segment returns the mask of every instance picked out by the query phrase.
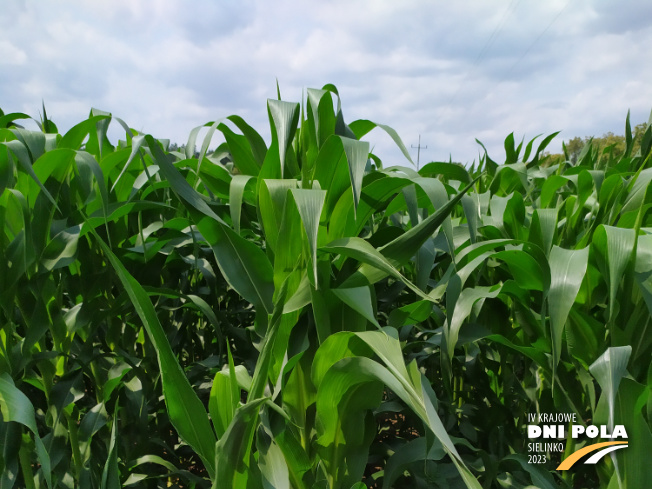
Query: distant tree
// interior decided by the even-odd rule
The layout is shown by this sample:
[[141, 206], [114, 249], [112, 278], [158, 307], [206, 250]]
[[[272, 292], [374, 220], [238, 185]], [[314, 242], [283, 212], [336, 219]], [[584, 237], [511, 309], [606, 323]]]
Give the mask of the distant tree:
[[575, 164], [577, 160], [577, 158], [585, 144], [585, 140], [579, 137], [575, 137], [568, 141], [565, 145], [565, 150], [568, 160]]
[[[169, 153], [170, 152], [178, 152], [184, 154], [185, 154], [186, 146], [185, 144], [178, 145], [177, 143], [171, 143], [168, 148]], [[199, 158], [199, 151], [195, 150], [193, 154], [195, 158]]]
[[648, 127], [648, 123], [642, 123], [635, 126], [633, 138], [634, 142], [634, 152], [640, 148], [641, 142], [644, 134]]
[[565, 161], [565, 158], [563, 154], [551, 154], [547, 152], [544, 152], [540, 161], [540, 166], [545, 168], [546, 167], [552, 166], [556, 164], [559, 164]]
[[[612, 132], [608, 132], [599, 137], [575, 137], [564, 143], [566, 157], [571, 163], [575, 164], [584, 147], [591, 141], [593, 150], [597, 151], [599, 155], [610, 154], [610, 157], [617, 159], [621, 157], [625, 152], [626, 146], [626, 138], [622, 135], [616, 135]], [[648, 123], [642, 123], [634, 126], [632, 137], [633, 141], [632, 150], [632, 154], [636, 154], [640, 146], [643, 135], [648, 127]]]

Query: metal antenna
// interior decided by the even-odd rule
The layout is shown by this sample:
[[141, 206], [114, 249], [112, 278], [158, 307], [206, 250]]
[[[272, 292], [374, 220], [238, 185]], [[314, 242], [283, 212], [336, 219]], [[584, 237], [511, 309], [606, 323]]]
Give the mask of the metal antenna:
[[428, 148], [426, 144], [426, 146], [421, 146], [420, 141], [420, 136], [419, 134], [419, 139], [418, 146], [411, 145], [412, 148], [414, 148], [418, 149], [417, 156], [417, 172], [419, 169], [420, 151], [423, 147], [423, 149], [427, 149]]

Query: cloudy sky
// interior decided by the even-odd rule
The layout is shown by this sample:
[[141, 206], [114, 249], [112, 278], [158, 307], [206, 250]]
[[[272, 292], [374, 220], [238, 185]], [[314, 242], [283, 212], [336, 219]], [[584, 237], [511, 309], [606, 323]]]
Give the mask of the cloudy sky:
[[[512, 130], [519, 139], [563, 130], [549, 148], [560, 152], [562, 139], [624, 131], [624, 120], [629, 108], [633, 125], [648, 120], [652, 103], [652, 3], [648, 0], [609, 1], [605, 0], [472, 0], [449, 1], [325, 0], [318, 2], [243, 0], [165, 0], [57, 1], [5, 0], [0, 18], [0, 107], [6, 112], [25, 112], [37, 118], [42, 102], [62, 132], [87, 117], [92, 106], [121, 117], [136, 129], [183, 144], [193, 127], [233, 114], [239, 114], [267, 138], [269, 133], [265, 100], [276, 95], [277, 78], [283, 99], [300, 102], [303, 89], [334, 83], [341, 94], [345, 120], [366, 119], [394, 126], [408, 147], [422, 140], [421, 162], [449, 159], [469, 163], [478, 157], [478, 137], [497, 161], [503, 157], [502, 141]], [[368, 138], [385, 165], [405, 164], [388, 136], [376, 129]]]

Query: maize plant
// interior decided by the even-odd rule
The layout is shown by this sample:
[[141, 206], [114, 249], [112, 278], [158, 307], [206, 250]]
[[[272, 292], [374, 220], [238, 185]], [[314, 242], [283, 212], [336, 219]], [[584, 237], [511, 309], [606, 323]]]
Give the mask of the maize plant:
[[[433, 161], [416, 172], [404, 144], [392, 127], [367, 120], [345, 121], [337, 88], [309, 89], [302, 103], [267, 100], [271, 142], [235, 114], [195, 128], [184, 147], [172, 150], [169, 141], [137, 132], [112, 114], [93, 109], [87, 118], [62, 135], [44, 111], [36, 131], [23, 128], [27, 114], [0, 112], [0, 488], [138, 487], [323, 489], [398, 488], [642, 488], [652, 477], [649, 455], [652, 445], [652, 195], [652, 125], [634, 145], [628, 115], [623, 156], [587, 145], [575, 162], [559, 157], [555, 163], [545, 151], [555, 135], [518, 144], [512, 133], [505, 140], [505, 161], [499, 164], [485, 152], [472, 167]], [[545, 449], [533, 460], [527, 425], [540, 413], [567, 413], [581, 429], [624, 426], [628, 446], [595, 463], [577, 464], [570, 470], [555, 470], [564, 458], [598, 440], [562, 435], [563, 450]], [[384, 132], [406, 156], [406, 166], [386, 166], [364, 138], [372, 130]], [[125, 139], [112, 143], [107, 136], [110, 123], [122, 127]]]

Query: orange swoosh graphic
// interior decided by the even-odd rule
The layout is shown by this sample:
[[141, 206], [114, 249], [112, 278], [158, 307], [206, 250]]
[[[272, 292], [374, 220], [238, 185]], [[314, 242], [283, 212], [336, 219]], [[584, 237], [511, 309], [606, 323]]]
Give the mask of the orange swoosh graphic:
[[556, 470], [567, 470], [571, 468], [577, 461], [585, 455], [601, 448], [610, 446], [615, 445], [627, 444], [627, 441], [617, 441], [615, 442], [604, 442], [591, 445], [585, 447], [581, 449], [574, 452], [570, 455], [564, 460], [559, 465]]

